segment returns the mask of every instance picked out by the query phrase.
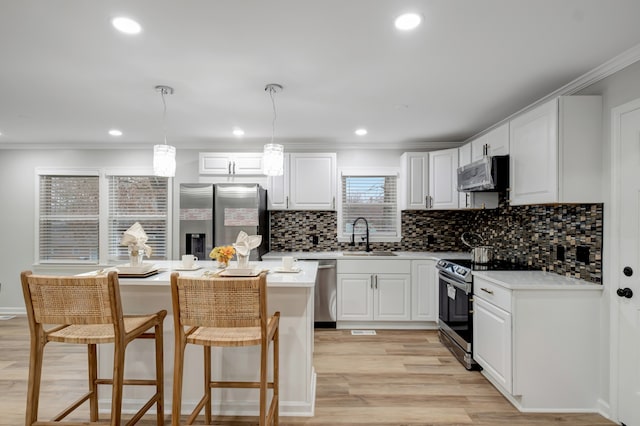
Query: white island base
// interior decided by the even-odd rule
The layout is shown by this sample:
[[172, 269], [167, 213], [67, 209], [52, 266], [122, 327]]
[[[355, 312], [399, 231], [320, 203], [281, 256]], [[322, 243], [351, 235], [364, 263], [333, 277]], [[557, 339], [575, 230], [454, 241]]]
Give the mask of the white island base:
[[[268, 293], [268, 314], [280, 310], [280, 396], [279, 411], [281, 416], [313, 416], [315, 399], [316, 375], [313, 367], [314, 289], [318, 262], [300, 262], [302, 271], [294, 274], [272, 272], [281, 262], [251, 262], [252, 266], [270, 269], [267, 279]], [[154, 276], [143, 279], [119, 279], [124, 314], [150, 313], [165, 308], [168, 313], [164, 323], [164, 356], [165, 414], [170, 415], [172, 402], [174, 349], [174, 332], [171, 296], [169, 279], [173, 268], [178, 268], [181, 262], [157, 262], [158, 266], [166, 270]], [[239, 348], [212, 348], [212, 379], [259, 381], [259, 346]], [[259, 414], [258, 389], [213, 389], [213, 415], [253, 416]], [[203, 395], [204, 390], [203, 369], [203, 347], [195, 345], [187, 345], [185, 357], [182, 404], [182, 414], [189, 414]], [[154, 345], [150, 339], [131, 342], [127, 349], [125, 361], [125, 378], [154, 378]], [[129, 386], [124, 389], [123, 412], [132, 414], [153, 394], [150, 388]], [[99, 374], [104, 377], [110, 377], [112, 373], [112, 345], [98, 345]], [[111, 391], [110, 386], [102, 386], [99, 391], [100, 412], [109, 412]], [[215, 269], [213, 262], [199, 262], [205, 267], [196, 271], [179, 272], [186, 275], [201, 276], [205, 271]]]

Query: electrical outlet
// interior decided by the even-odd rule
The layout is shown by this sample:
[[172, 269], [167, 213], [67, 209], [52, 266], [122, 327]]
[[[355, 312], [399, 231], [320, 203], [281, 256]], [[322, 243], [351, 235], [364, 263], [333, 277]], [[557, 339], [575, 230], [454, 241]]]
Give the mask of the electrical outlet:
[[587, 246], [577, 246], [576, 249], [576, 260], [580, 262], [582, 262], [588, 265], [590, 263], [589, 256], [589, 247]]
[[316, 235], [312, 235], [312, 244], [315, 245], [313, 246], [318, 245], [319, 241], [319, 237]]
[[427, 244], [433, 244], [435, 241], [435, 237], [432, 235], [427, 235]]
[[557, 246], [556, 247], [556, 260], [561, 261], [565, 261], [565, 247], [560, 245], [559, 245]]

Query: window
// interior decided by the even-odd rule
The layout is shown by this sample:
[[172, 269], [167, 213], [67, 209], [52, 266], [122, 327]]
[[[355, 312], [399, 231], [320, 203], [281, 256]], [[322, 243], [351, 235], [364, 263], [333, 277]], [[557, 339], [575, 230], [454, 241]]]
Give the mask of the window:
[[123, 234], [135, 221], [140, 223], [148, 237], [147, 243], [153, 250], [151, 258], [159, 260], [169, 258], [170, 199], [168, 178], [152, 176], [110, 175], [101, 179], [100, 171], [94, 173], [39, 172], [39, 204], [38, 255], [40, 263], [79, 263], [106, 264], [128, 259], [127, 247], [119, 245]]
[[40, 175], [39, 180], [39, 258], [41, 262], [85, 262], [97, 263], [98, 259], [99, 231], [99, 176], [49, 175]]
[[127, 247], [120, 244], [123, 233], [137, 221], [142, 226], [148, 238], [147, 244], [153, 249], [151, 259], [167, 259], [167, 254], [168, 206], [168, 179], [154, 176], [109, 176], [109, 216], [108, 220], [109, 250], [109, 260], [116, 260], [128, 259]]
[[[399, 212], [397, 202], [397, 175], [391, 175], [384, 176], [378, 175], [351, 175], [343, 174], [341, 185], [341, 207], [339, 223], [339, 235], [344, 238], [352, 236], [353, 228], [353, 222], [359, 217], [364, 217], [368, 223], [371, 241], [393, 241], [400, 237], [399, 222]], [[363, 221], [359, 221], [356, 225], [355, 234], [364, 234], [366, 229]]]

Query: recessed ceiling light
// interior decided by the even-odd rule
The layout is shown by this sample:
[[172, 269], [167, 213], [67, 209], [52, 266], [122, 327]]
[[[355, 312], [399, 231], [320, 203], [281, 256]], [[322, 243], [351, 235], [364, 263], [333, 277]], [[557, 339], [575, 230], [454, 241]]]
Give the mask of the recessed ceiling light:
[[137, 34], [141, 32], [141, 27], [139, 23], [132, 19], [124, 17], [117, 17], [112, 20], [112, 25], [118, 30], [126, 34]]
[[245, 134], [244, 130], [243, 130], [239, 128], [236, 128], [233, 130], [233, 134], [238, 137], [240, 137], [244, 135]]
[[397, 29], [405, 31], [414, 29], [420, 25], [422, 18], [419, 14], [415, 13], [407, 13], [397, 17], [395, 21], [395, 26]]
[[116, 137], [118, 136], [122, 136], [123, 132], [117, 129], [112, 129], [108, 131], [109, 135]]
[[355, 130], [355, 134], [359, 136], [363, 136], [367, 134], [369, 132], [366, 129], [362, 128]]

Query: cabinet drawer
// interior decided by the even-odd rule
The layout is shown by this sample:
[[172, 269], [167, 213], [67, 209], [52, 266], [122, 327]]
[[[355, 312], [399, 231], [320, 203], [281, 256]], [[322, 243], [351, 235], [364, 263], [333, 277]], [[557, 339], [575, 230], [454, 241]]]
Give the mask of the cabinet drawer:
[[507, 312], [511, 312], [511, 290], [507, 289], [503, 287], [481, 279], [474, 278], [474, 297], [478, 297], [487, 301], [499, 307]]

